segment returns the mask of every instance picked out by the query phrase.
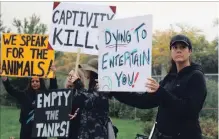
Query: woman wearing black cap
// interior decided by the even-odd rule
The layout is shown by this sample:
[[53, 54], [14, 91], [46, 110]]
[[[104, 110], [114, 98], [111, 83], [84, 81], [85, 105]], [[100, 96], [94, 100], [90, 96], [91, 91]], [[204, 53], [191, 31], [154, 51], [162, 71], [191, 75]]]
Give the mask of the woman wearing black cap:
[[192, 46], [191, 42], [187, 36], [181, 35], [175, 35], [171, 40], [170, 44], [171, 58], [172, 58], [171, 62], [172, 64], [169, 72], [159, 84], [152, 78], [147, 79], [146, 85], [147, 89], [145, 93], [140, 94], [133, 92], [112, 92], [111, 94], [119, 101], [128, 105], [143, 109], [147, 109], [151, 108], [158, 107], [158, 111], [156, 119], [156, 123], [154, 127], [151, 135], [151, 139], [202, 139], [202, 134], [201, 129], [199, 123], [199, 113], [201, 110], [206, 97], [207, 92], [206, 87], [206, 83], [203, 71], [200, 65], [198, 65], [190, 61], [190, 56], [192, 52]]

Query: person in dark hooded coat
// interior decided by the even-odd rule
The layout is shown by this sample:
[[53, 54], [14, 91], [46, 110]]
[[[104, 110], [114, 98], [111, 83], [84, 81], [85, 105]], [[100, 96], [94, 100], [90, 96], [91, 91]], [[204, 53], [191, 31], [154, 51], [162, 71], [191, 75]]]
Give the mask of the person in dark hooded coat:
[[[18, 139], [36, 139], [32, 137], [31, 138], [32, 132], [32, 128], [34, 117], [34, 111], [36, 104], [35, 105], [37, 94], [37, 92], [42, 91], [46, 91], [47, 89], [44, 81], [42, 78], [34, 77], [31, 78], [27, 88], [26, 90], [21, 90], [14, 88], [15, 87], [11, 85], [9, 80], [6, 76], [2, 77], [4, 87], [9, 94], [15, 98], [16, 98], [19, 103], [21, 107], [20, 118], [19, 120], [21, 124], [20, 134], [20, 138]], [[58, 87], [56, 78], [51, 78], [50, 81], [50, 85], [48, 89], [57, 89]], [[53, 65], [50, 70], [55, 71], [55, 67]], [[38, 139], [47, 139], [45, 138], [35, 138]], [[1, 72], [0, 70], [0, 74], [1, 76]]]
[[[109, 98], [108, 94], [99, 93], [97, 89], [98, 69], [98, 58], [90, 58], [86, 64], [79, 64], [79, 68], [76, 73], [73, 69], [67, 78], [65, 86], [67, 88], [72, 88], [74, 93], [72, 104], [72, 113], [69, 115], [71, 120], [70, 128], [69, 133], [70, 133], [68, 139], [115, 139], [116, 137], [114, 132], [112, 123], [109, 117], [109, 104], [108, 100]], [[63, 137], [58, 139], [64, 139]]]
[[128, 105], [142, 109], [148, 109], [158, 107], [158, 111], [155, 124], [154, 123], [153, 129], [149, 138], [152, 139], [202, 139], [202, 133], [199, 122], [199, 114], [202, 108], [207, 95], [206, 82], [203, 71], [201, 66], [193, 62], [191, 62], [190, 58], [192, 51], [192, 45], [190, 40], [187, 36], [183, 35], [176, 35], [171, 39], [170, 44], [170, 48], [172, 61], [171, 62], [172, 66], [169, 72], [160, 83], [152, 78], [148, 78], [146, 81], [146, 93], [128, 92], [110, 92], [117, 100]]

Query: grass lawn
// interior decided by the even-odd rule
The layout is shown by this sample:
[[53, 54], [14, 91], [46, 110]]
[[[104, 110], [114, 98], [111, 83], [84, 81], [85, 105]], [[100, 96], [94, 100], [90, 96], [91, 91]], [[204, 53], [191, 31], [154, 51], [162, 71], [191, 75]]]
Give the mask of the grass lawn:
[[[1, 115], [1, 126], [0, 131], [1, 135], [0, 138], [3, 139], [9, 139], [10, 136], [14, 136], [17, 139], [19, 139], [20, 124], [18, 120], [19, 120], [20, 110], [17, 109], [12, 107], [1, 107], [0, 112], [1, 112], [0, 117]], [[132, 120], [126, 120], [116, 119], [112, 118], [113, 122], [117, 127], [119, 130], [118, 139], [134, 139], [136, 134], [138, 133], [142, 134], [143, 132], [143, 123]]]

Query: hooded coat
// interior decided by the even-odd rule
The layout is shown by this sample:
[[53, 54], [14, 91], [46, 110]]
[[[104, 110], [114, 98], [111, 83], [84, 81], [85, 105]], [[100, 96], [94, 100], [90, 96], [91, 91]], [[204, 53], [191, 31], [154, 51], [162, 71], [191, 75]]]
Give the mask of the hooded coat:
[[160, 83], [160, 87], [158, 89], [155, 93], [148, 93], [146, 92], [142, 94], [137, 93], [133, 92], [110, 92], [119, 101], [129, 105], [135, 107], [142, 109], [148, 109], [158, 107], [158, 113], [157, 113], [155, 129], [159, 132], [159, 137], [162, 133], [162, 136], [171, 137], [170, 139], [202, 139], [202, 134], [199, 122], [199, 114], [203, 106], [207, 94], [206, 83], [203, 71], [200, 65], [193, 63], [189, 66], [184, 68], [177, 73], [176, 68], [171, 70], [164, 78]]
[[[80, 79], [79, 79], [74, 82], [75, 88], [73, 92], [74, 92], [73, 102], [76, 105], [80, 108], [79, 112], [80, 116], [79, 123], [79, 128], [77, 131], [77, 139], [109, 139], [108, 136], [108, 123], [110, 122], [109, 115], [109, 110], [108, 95], [101, 93], [99, 93], [93, 90], [91, 92], [83, 87], [83, 85]], [[75, 103], [78, 102], [78, 104]]]

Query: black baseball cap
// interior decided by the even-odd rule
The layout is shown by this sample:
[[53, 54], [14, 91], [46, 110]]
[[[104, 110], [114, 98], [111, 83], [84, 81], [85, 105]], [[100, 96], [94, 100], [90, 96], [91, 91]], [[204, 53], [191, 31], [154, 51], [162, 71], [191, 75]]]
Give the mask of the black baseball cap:
[[188, 48], [192, 50], [192, 45], [190, 39], [186, 36], [181, 34], [177, 34], [179, 35], [176, 35], [171, 38], [170, 45], [170, 50], [171, 48], [175, 43], [180, 42], [185, 43], [188, 47]]

